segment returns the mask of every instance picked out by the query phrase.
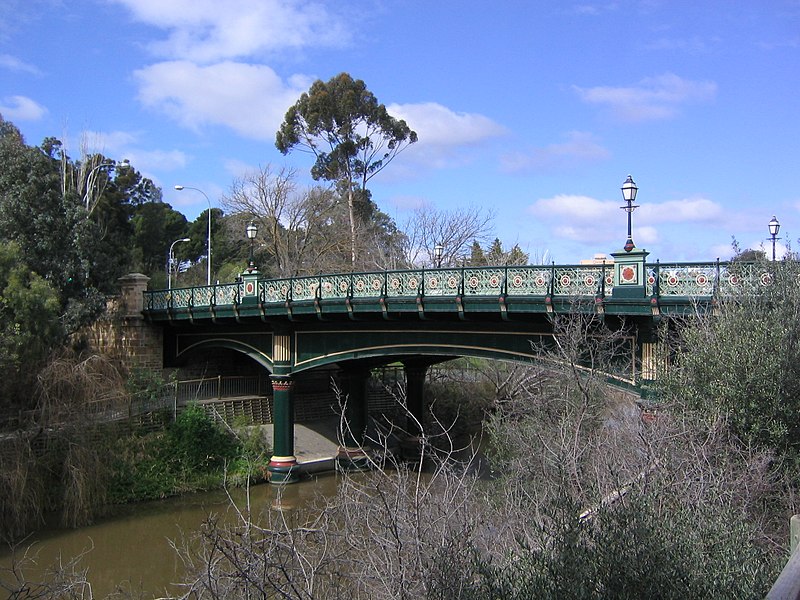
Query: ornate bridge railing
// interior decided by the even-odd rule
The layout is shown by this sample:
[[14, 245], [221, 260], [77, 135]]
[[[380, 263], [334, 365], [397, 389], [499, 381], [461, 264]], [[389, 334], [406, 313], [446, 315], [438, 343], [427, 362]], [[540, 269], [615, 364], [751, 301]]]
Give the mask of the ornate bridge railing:
[[[258, 280], [258, 300], [265, 304], [336, 299], [342, 300], [364, 298], [377, 299], [435, 297], [569, 297], [605, 298], [613, 295], [615, 280], [613, 263], [595, 265], [562, 265], [443, 268], [336, 274]], [[708, 263], [650, 263], [646, 264], [645, 298], [702, 298], [721, 297], [741, 291], [753, 292], [771, 283], [772, 275], [764, 266], [756, 263], [718, 262]], [[244, 295], [244, 283], [218, 285], [145, 292], [145, 311], [239, 305]]]

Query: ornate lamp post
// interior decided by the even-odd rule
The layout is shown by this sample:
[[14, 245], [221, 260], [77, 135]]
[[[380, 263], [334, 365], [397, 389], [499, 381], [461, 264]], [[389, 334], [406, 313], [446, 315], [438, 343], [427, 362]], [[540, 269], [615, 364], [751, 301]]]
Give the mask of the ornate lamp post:
[[437, 243], [434, 248], [434, 255], [436, 263], [436, 267], [440, 269], [441, 265], [444, 247], [441, 243]]
[[175, 244], [182, 242], [189, 242], [191, 238], [184, 238], [173, 241], [171, 244], [169, 250], [167, 266], [168, 274], [168, 290], [171, 289], [172, 277], [171, 277], [174, 261], [174, 256], [173, 252]]
[[257, 235], [257, 227], [254, 222], [250, 222], [246, 228], [246, 236], [250, 241], [250, 247], [248, 269], [251, 272], [256, 269], [254, 261], [254, 241]]
[[638, 190], [638, 188], [629, 174], [621, 189], [624, 201], [627, 205], [620, 208], [627, 213], [627, 240], [623, 248], [627, 253], [634, 249], [635, 245], [632, 239], [631, 213], [639, 206], [634, 204]]
[[781, 239], [777, 237], [780, 228], [780, 224], [774, 215], [768, 225], [769, 230], [771, 238], [772, 246], [772, 257], [773, 263], [776, 259], [776, 240]]
[[189, 190], [193, 190], [202, 194], [207, 201], [209, 208], [208, 215], [207, 238], [207, 285], [211, 286], [212, 254], [211, 238], [212, 226], [212, 208], [210, 199], [202, 190], [198, 188], [179, 185], [175, 185], [174, 189], [178, 191]]

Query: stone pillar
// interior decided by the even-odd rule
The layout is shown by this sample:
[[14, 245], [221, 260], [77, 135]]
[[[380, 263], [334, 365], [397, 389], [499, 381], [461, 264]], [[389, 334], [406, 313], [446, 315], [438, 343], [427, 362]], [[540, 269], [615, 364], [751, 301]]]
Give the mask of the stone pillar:
[[368, 416], [367, 387], [371, 371], [367, 368], [357, 368], [355, 369], [346, 369], [344, 373], [347, 390], [347, 395], [342, 424], [341, 438], [343, 445], [339, 447], [337, 455], [337, 465], [344, 469], [360, 469], [368, 466], [368, 460], [364, 447]]
[[150, 278], [143, 274], [139, 273], [131, 273], [118, 279], [120, 286], [123, 316], [127, 318], [142, 319], [142, 313], [144, 306], [144, 298], [143, 294], [146, 290]]
[[268, 466], [270, 482], [276, 484], [294, 483], [298, 481], [297, 466], [297, 461], [294, 455], [294, 408], [292, 395], [293, 381], [291, 373], [292, 359], [292, 338], [289, 334], [276, 332], [273, 338], [273, 373], [271, 379], [273, 391], [273, 455]]
[[163, 331], [161, 327], [149, 324], [144, 319], [142, 312], [144, 305], [144, 293], [150, 278], [140, 273], [132, 273], [118, 279], [120, 286], [120, 302], [121, 320], [114, 326], [119, 328], [116, 336], [115, 351], [124, 363], [140, 368], [158, 370], [163, 369]]

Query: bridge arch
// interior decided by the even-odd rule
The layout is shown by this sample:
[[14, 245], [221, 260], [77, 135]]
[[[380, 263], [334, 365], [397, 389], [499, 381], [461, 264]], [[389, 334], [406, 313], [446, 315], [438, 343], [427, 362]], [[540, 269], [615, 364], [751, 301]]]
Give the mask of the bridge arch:
[[274, 367], [271, 355], [247, 341], [230, 336], [220, 337], [210, 336], [212, 337], [201, 337], [191, 342], [184, 344], [175, 350], [175, 359], [179, 362], [188, 359], [191, 355], [199, 352], [204, 353], [221, 348], [245, 355], [272, 374]]

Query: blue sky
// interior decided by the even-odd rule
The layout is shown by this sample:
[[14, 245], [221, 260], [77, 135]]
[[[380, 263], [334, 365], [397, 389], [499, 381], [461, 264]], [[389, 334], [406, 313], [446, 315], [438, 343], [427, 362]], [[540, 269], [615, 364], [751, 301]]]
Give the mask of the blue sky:
[[164, 199], [193, 220], [207, 205], [200, 193], [172, 190], [175, 183], [202, 189], [215, 205], [238, 175], [260, 165], [294, 165], [309, 184], [310, 156], [299, 151], [284, 158], [274, 147], [274, 135], [288, 107], [317, 79], [327, 80], [343, 71], [362, 80], [393, 115], [405, 119], [420, 139], [372, 181], [373, 199], [402, 226], [415, 206], [428, 205], [441, 211], [472, 205], [494, 211], [494, 234], [507, 245], [517, 243], [533, 257], [568, 263], [621, 249], [627, 235], [620, 186], [630, 172], [640, 188], [632, 225], [635, 243], [663, 261], [729, 259], [732, 235], [745, 247], [769, 246], [767, 224], [774, 213], [782, 223], [781, 238], [798, 247], [800, 219], [800, 0], [667, 0], [615, 1], [339, 0], [327, 2], [275, 0], [0, 0], [0, 114], [20, 127], [28, 143], [37, 144], [46, 136], [60, 137], [77, 157], [81, 139], [113, 159], [127, 159], [164, 189]]

